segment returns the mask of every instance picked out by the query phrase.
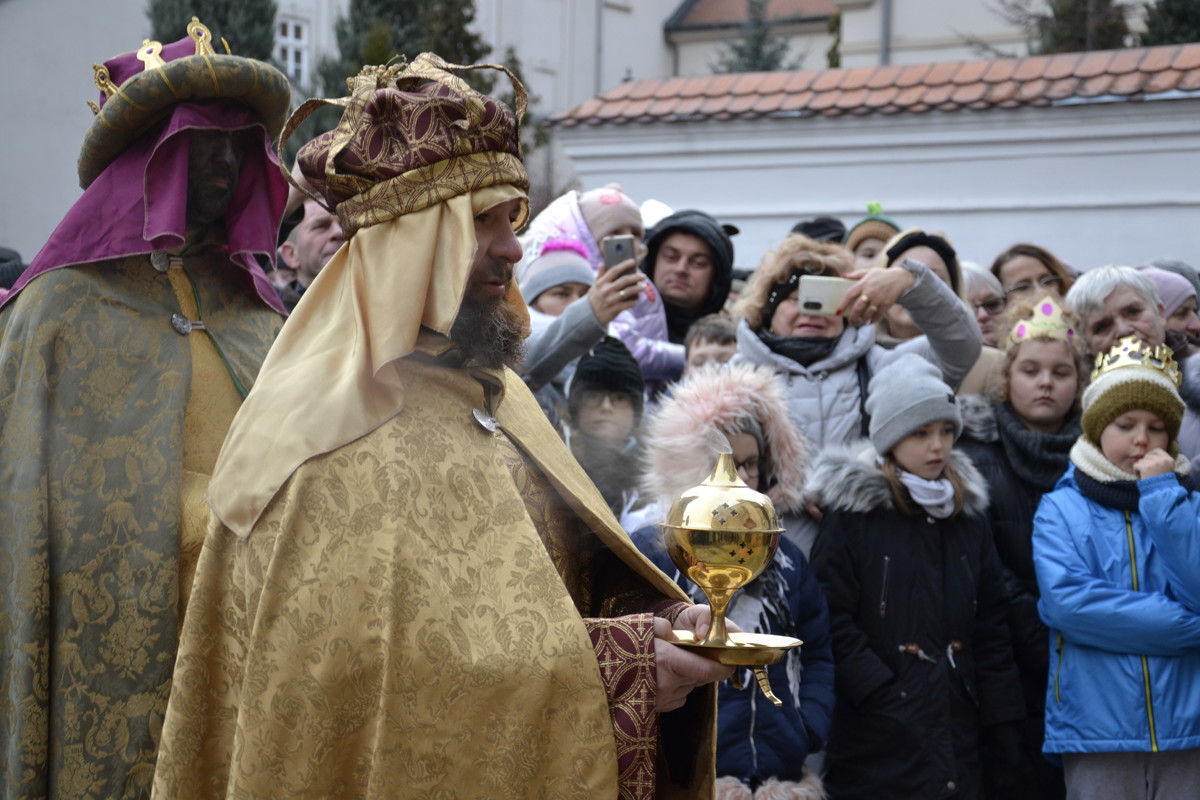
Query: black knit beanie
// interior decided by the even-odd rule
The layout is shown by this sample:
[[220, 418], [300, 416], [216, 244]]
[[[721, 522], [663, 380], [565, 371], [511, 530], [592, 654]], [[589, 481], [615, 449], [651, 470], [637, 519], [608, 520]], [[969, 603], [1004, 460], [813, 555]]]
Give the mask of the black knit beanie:
[[570, 383], [568, 402], [572, 423], [577, 422], [583, 392], [590, 390], [621, 391], [630, 393], [634, 399], [635, 419], [640, 420], [643, 411], [645, 386], [644, 379], [639, 365], [625, 345], [618, 339], [606, 336], [586, 354], [580, 358]]

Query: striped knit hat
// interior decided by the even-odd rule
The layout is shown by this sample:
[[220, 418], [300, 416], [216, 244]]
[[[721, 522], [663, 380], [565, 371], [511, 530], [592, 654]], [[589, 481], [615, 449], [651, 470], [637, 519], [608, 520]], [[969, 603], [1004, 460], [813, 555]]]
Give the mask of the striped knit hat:
[[1176, 456], [1178, 449], [1176, 442], [1185, 408], [1178, 392], [1180, 373], [1170, 349], [1164, 345], [1150, 349], [1134, 337], [1124, 337], [1108, 352], [1097, 356], [1091, 382], [1082, 395], [1082, 425], [1085, 438], [1098, 447], [1103, 430], [1118, 417], [1132, 410], [1146, 410], [1158, 416], [1166, 426], [1170, 441], [1169, 453]]

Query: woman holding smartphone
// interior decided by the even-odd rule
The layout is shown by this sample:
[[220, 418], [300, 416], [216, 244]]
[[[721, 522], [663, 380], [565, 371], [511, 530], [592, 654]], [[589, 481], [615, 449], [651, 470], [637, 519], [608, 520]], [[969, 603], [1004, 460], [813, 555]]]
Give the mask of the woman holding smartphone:
[[[772, 367], [786, 379], [789, 414], [815, 452], [830, 444], [843, 444], [866, 436], [868, 424], [865, 402], [870, 377], [903, 353], [915, 353], [930, 360], [950, 387], [956, 386], [978, 358], [982, 337], [966, 305], [922, 263], [909, 259], [890, 270], [855, 271], [852, 257], [844, 248], [791, 235], [766, 256], [743, 292], [734, 312], [740, 317], [738, 332], [739, 359]], [[834, 314], [809, 314], [800, 305], [800, 279], [810, 275], [853, 279]], [[924, 334], [889, 351], [876, 343], [876, 323], [897, 303], [906, 310]], [[796, 541], [807, 555], [817, 530], [815, 517], [797, 534]]]

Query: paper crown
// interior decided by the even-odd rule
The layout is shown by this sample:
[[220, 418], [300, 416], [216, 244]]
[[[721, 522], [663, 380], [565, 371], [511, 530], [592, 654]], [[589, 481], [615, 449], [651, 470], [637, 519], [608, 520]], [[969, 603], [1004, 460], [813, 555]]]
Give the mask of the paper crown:
[[1028, 339], [1043, 338], [1056, 339], [1070, 343], [1074, 341], [1077, 334], [1074, 328], [1067, 322], [1061, 306], [1048, 294], [1034, 305], [1032, 317], [1026, 320], [1015, 321], [1009, 332], [1008, 339], [1011, 344], [1018, 344]]
[[1103, 376], [1120, 369], [1129, 368], [1152, 369], [1163, 375], [1177, 388], [1181, 385], [1182, 377], [1171, 348], [1164, 344], [1152, 348], [1133, 336], [1128, 336], [1121, 339], [1108, 352], [1097, 355], [1091, 377], [1093, 384]]
[[[522, 162], [519, 125], [527, 104], [525, 89], [508, 68], [490, 64], [465, 66], [449, 64], [433, 53], [422, 53], [410, 62], [387, 67], [369, 66], [347, 81], [350, 96], [338, 99], [309, 99], [295, 111], [285, 127], [279, 148], [307, 116], [322, 105], [338, 105], [345, 109], [336, 129], [320, 135], [302, 147], [296, 157], [305, 178], [335, 211], [347, 238], [362, 228], [420, 210], [468, 192], [498, 184], [511, 184], [526, 191], [530, 183]], [[488, 68], [504, 73], [512, 83], [515, 109], [472, 88], [458, 73]]]
[[253, 59], [231, 55], [214, 53], [211, 32], [193, 16], [185, 38], [166, 45], [146, 39], [138, 50], [113, 57], [101, 65], [93, 65], [95, 86], [100, 90], [99, 103], [88, 101], [95, 118], [85, 136], [78, 162], [79, 183], [84, 189], [135, 140], [167, 115], [180, 102], [225, 99], [240, 102], [255, 111], [272, 139], [278, 137], [291, 103], [291, 86], [286, 76], [273, 66]]

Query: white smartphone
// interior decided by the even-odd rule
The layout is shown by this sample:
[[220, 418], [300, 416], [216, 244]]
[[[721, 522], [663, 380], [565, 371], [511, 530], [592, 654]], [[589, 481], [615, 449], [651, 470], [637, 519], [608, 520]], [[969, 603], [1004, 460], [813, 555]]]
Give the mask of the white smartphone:
[[608, 236], [602, 240], [601, 247], [606, 268], [610, 269], [630, 259], [636, 259], [635, 236], [627, 235]]
[[834, 315], [841, 304], [842, 298], [855, 281], [837, 277], [809, 275], [802, 275], [799, 281], [797, 303], [800, 313], [812, 315]]

